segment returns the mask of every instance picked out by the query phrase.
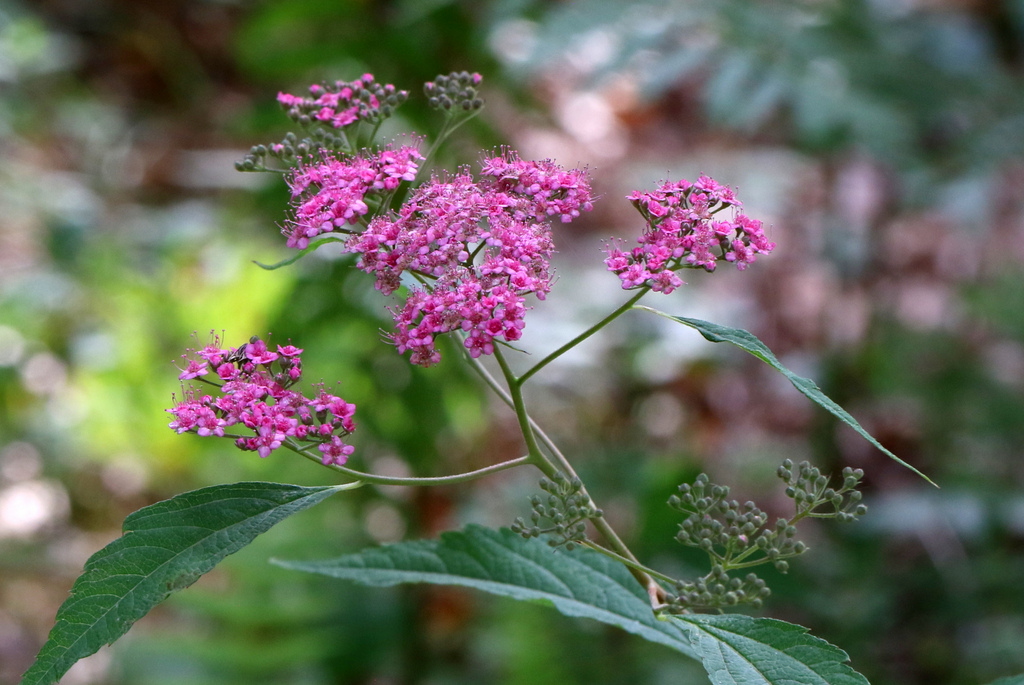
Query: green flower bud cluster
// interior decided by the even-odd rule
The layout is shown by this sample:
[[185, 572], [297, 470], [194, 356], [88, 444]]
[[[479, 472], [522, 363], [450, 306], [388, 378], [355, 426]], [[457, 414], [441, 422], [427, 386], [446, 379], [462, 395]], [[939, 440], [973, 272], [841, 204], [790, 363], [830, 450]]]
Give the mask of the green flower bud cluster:
[[796, 517], [834, 518], [841, 522], [852, 522], [867, 512], [867, 506], [860, 503], [863, 494], [856, 489], [864, 475], [863, 470], [847, 467], [842, 470], [843, 484], [837, 489], [829, 486], [829, 477], [825, 475], [805, 461], [795, 466], [788, 458], [777, 470], [777, 476], [787, 484], [785, 494], [795, 501]]
[[729, 487], [711, 483], [707, 475], [702, 473], [692, 483], [679, 486], [680, 495], [672, 495], [668, 502], [669, 506], [688, 515], [681, 524], [676, 539], [682, 544], [700, 549], [708, 554], [713, 561], [726, 562], [741, 554], [746, 557], [759, 548], [766, 549], [759, 540], [764, 537], [767, 515], [751, 501], [741, 504], [735, 500], [728, 500]]
[[712, 569], [709, 574], [695, 581], [676, 581], [676, 595], [667, 602], [668, 612], [715, 609], [737, 604], [748, 604], [759, 607], [770, 592], [763, 581], [750, 572], [744, 579], [730, 577], [729, 572], [769, 563], [782, 573], [789, 571], [788, 559], [807, 552], [807, 546], [796, 538], [796, 524], [803, 518], [834, 518], [845, 522], [854, 520], [866, 512], [866, 506], [860, 503], [861, 493], [856, 488], [864, 475], [862, 469], [843, 469], [843, 484], [837, 488], [829, 487], [829, 478], [807, 462], [796, 465], [788, 459], [778, 468], [777, 475], [786, 485], [786, 494], [796, 503], [793, 518], [779, 518], [769, 527], [767, 515], [752, 502], [741, 503], [728, 499], [729, 487], [711, 483], [707, 475], [702, 473], [692, 483], [679, 485], [679, 494], [671, 497], [667, 504], [686, 515], [675, 538], [682, 544], [700, 549], [708, 555]]
[[[395, 110], [408, 99], [409, 91], [399, 90], [392, 85], [375, 82], [366, 83], [364, 78], [364, 87], [356, 89], [353, 95], [353, 100], [358, 102], [360, 120], [375, 125], [394, 114]], [[340, 84], [325, 83], [324, 87], [327, 92], [338, 92]]]
[[585, 520], [603, 517], [603, 511], [594, 507], [588, 495], [582, 491], [582, 481], [576, 477], [570, 479], [560, 473], [556, 473], [552, 479], [542, 478], [539, 484], [547, 496], [533, 495], [530, 500], [533, 509], [530, 525], [520, 516], [511, 524], [511, 530], [527, 539], [544, 535], [551, 535], [547, 543], [554, 548], [562, 546], [571, 551], [578, 544], [587, 539]]
[[687, 613], [693, 611], [704, 611], [745, 604], [760, 608], [765, 600], [771, 593], [765, 582], [753, 573], [748, 573], [743, 579], [730, 577], [721, 564], [715, 564], [709, 574], [694, 581], [677, 581], [675, 585], [676, 594], [669, 599], [664, 610], [670, 613]]
[[478, 94], [477, 87], [483, 78], [479, 74], [462, 71], [437, 76], [434, 81], [425, 83], [424, 90], [430, 107], [447, 111], [457, 110], [468, 111], [478, 110], [482, 108], [484, 103]]
[[342, 153], [350, 153], [350, 144], [345, 136], [323, 128], [315, 128], [308, 136], [300, 139], [294, 132], [287, 133], [280, 143], [253, 146], [241, 161], [234, 163], [237, 171], [267, 171], [266, 162], [268, 157], [279, 160], [286, 166], [292, 165], [301, 157], [326, 150]]

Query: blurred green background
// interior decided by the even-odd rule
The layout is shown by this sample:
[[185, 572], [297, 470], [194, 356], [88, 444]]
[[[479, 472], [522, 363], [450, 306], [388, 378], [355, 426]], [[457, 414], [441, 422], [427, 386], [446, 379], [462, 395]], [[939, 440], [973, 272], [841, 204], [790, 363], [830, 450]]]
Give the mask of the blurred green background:
[[[933, 490], [813, 406], [756, 360], [704, 343], [695, 333], [635, 314], [543, 373], [530, 398], [638, 554], [664, 570], [683, 573], [697, 562], [673, 541], [677, 517], [664, 504], [676, 485], [703, 470], [777, 516], [786, 512], [772, 473], [782, 458], [807, 459], [836, 473], [846, 464], [866, 469], [868, 516], [853, 526], [826, 525], [806, 531], [812, 551], [770, 582], [776, 591], [762, 613], [801, 624], [851, 653], [853, 665], [877, 685], [980, 683], [1024, 670], [1024, 0], [670, 1], [503, 2], [294, 0], [6, 0], [0, 4], [0, 683], [15, 683], [42, 643], [61, 601], [89, 555], [117, 536], [126, 513], [187, 489], [240, 479], [325, 484], [330, 474], [284, 453], [263, 460], [221, 442], [176, 435], [166, 428], [178, 354], [214, 329], [233, 345], [267, 331], [303, 346], [307, 379], [334, 382], [359, 406], [356, 467], [435, 476], [519, 456], [514, 421], [449, 354], [439, 368], [414, 369], [379, 340], [388, 315], [369, 278], [335, 257], [316, 255], [289, 269], [266, 273], [250, 263], [287, 257], [280, 234], [288, 197], [281, 179], [235, 173], [233, 164], [252, 144], [280, 139], [288, 124], [273, 97], [323, 79], [352, 79], [367, 71], [414, 93], [395, 125], [430, 133], [433, 120], [416, 100], [421, 82], [460, 68], [483, 73], [487, 110], [455, 138], [445, 161], [474, 162], [481, 150], [509, 142], [525, 156], [589, 165], [602, 198], [590, 217], [557, 230], [559, 283], [528, 320], [526, 346], [536, 356], [555, 347], [624, 298], [614, 277], [601, 270], [601, 240], [642, 229], [623, 195], [663, 180], [706, 173], [737, 188], [750, 214], [769, 223], [778, 250], [744, 273], [692, 274], [688, 287], [648, 303], [671, 312], [747, 328], [767, 342], [789, 368], [814, 378], [887, 446], [941, 484]], [[325, 558], [380, 542], [428, 536], [472, 522], [504, 526], [527, 511], [534, 474], [513, 472], [457, 489], [368, 488], [338, 497], [277, 527], [140, 622], [122, 641], [74, 667], [64, 683], [702, 683], [707, 678], [683, 658], [614, 629], [563, 617], [546, 608], [434, 587], [374, 590], [298, 575], [267, 564], [268, 557]]]

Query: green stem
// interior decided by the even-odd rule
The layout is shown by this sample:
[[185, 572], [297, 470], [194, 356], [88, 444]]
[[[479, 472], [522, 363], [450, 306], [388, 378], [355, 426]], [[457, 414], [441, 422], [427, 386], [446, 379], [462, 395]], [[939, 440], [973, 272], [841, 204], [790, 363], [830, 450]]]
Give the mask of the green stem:
[[[531, 443], [536, 450], [536, 437], [540, 438], [556, 463], [557, 467], [537, 450], [542, 462], [535, 464], [550, 478], [559, 467], [569, 478], [579, 477], [572, 465], [550, 437], [543, 431], [526, 411], [521, 387], [522, 377], [516, 380], [499, 349], [495, 347], [495, 355], [508, 385], [508, 392], [500, 385], [478, 358], [472, 358], [464, 348], [466, 358], [489, 387], [508, 405], [514, 409], [529, 450]], [[594, 526], [622, 558], [630, 561], [628, 568], [640, 584], [645, 587], [653, 605], [658, 605], [664, 600], [665, 592], [651, 576], [608, 522], [603, 518], [591, 519]], [[586, 496], [589, 504], [595, 508], [596, 504], [584, 485], [580, 492]]]
[[518, 383], [523, 384], [531, 377], [541, 369], [606, 326], [632, 307], [650, 290], [650, 286], [644, 286], [638, 290], [635, 295], [600, 321], [559, 348], [542, 359], [518, 378]]
[[454, 123], [449, 129], [446, 134], [446, 138], [452, 134], [456, 130], [467, 122], [479, 115], [483, 108], [474, 110]]
[[[524, 456], [471, 471], [447, 476], [433, 477], [392, 477], [366, 473], [335, 464], [327, 465], [331, 469], [356, 479], [366, 484], [385, 485], [427, 486], [459, 484], [487, 475], [530, 463], [528, 456]], [[299, 447], [288, 440], [282, 444], [289, 449], [310, 460], [322, 465], [321, 457], [306, 451], [310, 446]]]
[[540, 449], [532, 424], [531, 419], [526, 409], [521, 386], [511, 370], [499, 347], [494, 347], [494, 356], [498, 363], [506, 380], [509, 394], [527, 449], [530, 461], [549, 477], [553, 477], [557, 470]]
[[378, 119], [373, 125], [366, 139], [365, 146], [369, 146], [374, 140], [383, 122], [383, 119]]
[[661, 573], [642, 564], [631, 558], [623, 556], [590, 540], [584, 540], [581, 544], [608, 557], [613, 559], [632, 569], [661, 580], [670, 584], [675, 584], [676, 580], [668, 575]]
[[462, 125], [479, 114], [482, 110], [478, 109], [457, 120], [457, 114], [449, 110], [445, 112], [445, 119], [441, 129], [425, 156], [422, 164], [416, 178], [411, 185], [416, 186], [419, 182], [421, 177], [430, 166], [433, 159], [442, 144]]
[[[514, 409], [514, 403], [512, 398], [490, 373], [478, 358], [472, 358], [467, 353], [466, 357], [473, 367], [485, 382], [506, 405]], [[539, 440], [559, 463], [567, 463], [566, 459], [553, 441], [532, 417], [528, 417], [532, 429]]]

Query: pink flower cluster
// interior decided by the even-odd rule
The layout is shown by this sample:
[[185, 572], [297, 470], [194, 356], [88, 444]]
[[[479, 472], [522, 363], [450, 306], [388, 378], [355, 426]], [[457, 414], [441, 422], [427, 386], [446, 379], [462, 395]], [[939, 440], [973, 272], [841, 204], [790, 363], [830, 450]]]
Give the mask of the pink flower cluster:
[[591, 207], [591, 188], [584, 170], [565, 170], [549, 161], [525, 161], [509, 150], [502, 155], [483, 160], [483, 180], [475, 181], [467, 169], [448, 179], [433, 178], [415, 190], [396, 215], [374, 217], [365, 232], [350, 238], [345, 249], [361, 255], [358, 267], [376, 276], [376, 288], [389, 295], [400, 287], [403, 274], [409, 274], [423, 285], [413, 288], [402, 309], [394, 312], [396, 331], [389, 336], [400, 352], [411, 351], [411, 363], [429, 367], [441, 358], [435, 344], [436, 336], [458, 330], [466, 333], [465, 345], [472, 357], [493, 353], [495, 340], [514, 341], [521, 337], [526, 309], [525, 296], [532, 294], [543, 300], [551, 285], [552, 277], [549, 259], [554, 250], [548, 218], [556, 216], [567, 222]]
[[404, 181], [414, 181], [418, 168], [418, 162], [424, 158], [415, 146], [401, 146], [396, 149], [386, 148], [376, 153], [362, 156], [338, 157], [322, 149], [317, 160], [302, 160], [286, 179], [291, 191], [294, 209], [294, 220], [288, 222], [285, 231], [288, 246], [300, 249], [307, 247], [311, 238], [358, 222], [369, 210], [366, 200], [369, 195], [386, 193], [394, 190]]
[[402, 100], [408, 95], [408, 91], [399, 91], [391, 84], [384, 85], [376, 83], [372, 74], [366, 74], [352, 82], [337, 81], [333, 84], [311, 85], [309, 89], [311, 97], [302, 97], [280, 92], [277, 97], [278, 102], [288, 109], [290, 116], [295, 119], [305, 116], [330, 125], [335, 128], [342, 128], [360, 120], [375, 117], [386, 99], [397, 97]]
[[[167, 411], [175, 417], [168, 425], [178, 433], [193, 432], [200, 436], [235, 437], [237, 448], [255, 452], [264, 458], [289, 439], [317, 444], [323, 463], [343, 465], [355, 448], [343, 442], [343, 438], [355, 430], [353, 419], [356, 407], [320, 387], [315, 397], [309, 398], [288, 388], [301, 378], [301, 350], [291, 345], [277, 346], [276, 352], [269, 349], [264, 341], [254, 336], [250, 342], [238, 348], [221, 349], [217, 338], [209, 345], [183, 357], [187, 365], [178, 378], [182, 380], [198, 379], [219, 390], [220, 395], [202, 394], [193, 386], [185, 390], [183, 400]], [[229, 435], [225, 430], [237, 425], [251, 430], [253, 435]], [[213, 375], [218, 381], [204, 378]]]
[[532, 211], [537, 222], [556, 216], [565, 224], [580, 216], [581, 210], [589, 211], [592, 207], [591, 190], [586, 170], [580, 169], [564, 170], [549, 160], [534, 162], [524, 162], [513, 152], [509, 151], [505, 155], [484, 159], [481, 174], [494, 179], [491, 186], [496, 190], [506, 192], [529, 198], [531, 202], [525, 208]]
[[719, 261], [733, 262], [741, 271], [756, 260], [756, 255], [770, 253], [776, 245], [765, 237], [761, 222], [738, 213], [732, 220], [716, 218], [715, 214], [728, 207], [741, 208], [732, 189], [702, 174], [694, 184], [686, 180], [664, 183], [654, 192], [635, 191], [628, 197], [647, 222], [647, 227], [636, 248], [627, 252], [614, 245], [608, 245], [605, 263], [609, 271], [619, 275], [624, 290], [648, 286], [655, 291], [669, 293], [684, 283], [675, 272], [683, 268], [702, 268], [712, 272]]

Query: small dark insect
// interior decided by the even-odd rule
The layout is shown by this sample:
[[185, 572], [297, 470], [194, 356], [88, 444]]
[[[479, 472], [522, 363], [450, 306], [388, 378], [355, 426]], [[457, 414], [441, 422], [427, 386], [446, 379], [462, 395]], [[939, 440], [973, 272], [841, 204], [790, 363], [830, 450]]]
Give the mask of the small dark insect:
[[254, 344], [260, 340], [259, 336], [253, 335], [250, 339], [248, 344], [243, 344], [232, 351], [224, 358], [227, 363], [239, 364], [243, 363], [247, 360], [246, 351], [249, 344]]

